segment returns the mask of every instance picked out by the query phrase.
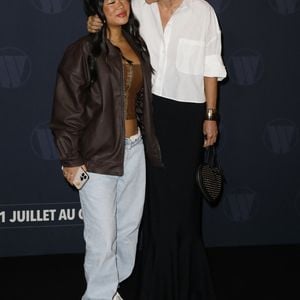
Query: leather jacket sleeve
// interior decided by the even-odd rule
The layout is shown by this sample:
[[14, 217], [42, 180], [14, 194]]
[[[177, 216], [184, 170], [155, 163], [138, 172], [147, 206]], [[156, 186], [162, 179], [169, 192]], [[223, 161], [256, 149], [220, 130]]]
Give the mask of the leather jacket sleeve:
[[78, 166], [84, 164], [84, 162], [80, 152], [80, 139], [86, 123], [84, 120], [85, 116], [85, 104], [88, 92], [87, 90], [89, 85], [87, 59], [83, 49], [82, 44], [78, 43], [70, 46], [66, 51], [58, 69], [51, 123], [50, 124], [58, 150], [62, 165], [66, 167]]

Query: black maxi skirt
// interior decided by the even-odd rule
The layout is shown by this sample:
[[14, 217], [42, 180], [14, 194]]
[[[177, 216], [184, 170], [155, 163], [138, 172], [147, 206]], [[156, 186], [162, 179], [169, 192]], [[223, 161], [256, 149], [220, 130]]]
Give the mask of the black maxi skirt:
[[195, 174], [196, 168], [203, 156], [203, 121], [205, 109], [205, 104], [184, 103], [163, 98], [154, 95], [153, 103], [156, 131], [161, 148], [163, 164], [163, 168], [148, 167], [147, 190], [141, 234], [141, 251], [138, 255], [139, 265], [138, 279], [139, 283], [139, 300], [210, 300], [215, 299], [206, 256], [201, 235], [201, 223], [202, 203], [200, 193], [195, 183]]

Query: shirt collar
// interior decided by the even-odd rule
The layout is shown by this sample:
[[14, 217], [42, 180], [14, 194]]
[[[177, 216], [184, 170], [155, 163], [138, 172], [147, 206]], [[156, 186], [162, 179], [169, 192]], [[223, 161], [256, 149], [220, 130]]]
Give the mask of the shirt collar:
[[192, 0], [183, 0], [181, 6], [183, 8], [187, 8], [185, 7], [189, 8], [190, 7], [192, 2], [194, 1]]
[[[190, 7], [190, 4], [195, 0], [183, 0], [180, 6], [183, 8], [188, 7]], [[155, 3], [150, 4], [150, 6], [153, 5], [157, 5], [157, 2], [153, 2]], [[147, 4], [145, 0], [144, 1], [143, 5], [144, 4], [145, 5], [149, 5], [148, 2]], [[141, 0], [136, 0], [139, 1]]]

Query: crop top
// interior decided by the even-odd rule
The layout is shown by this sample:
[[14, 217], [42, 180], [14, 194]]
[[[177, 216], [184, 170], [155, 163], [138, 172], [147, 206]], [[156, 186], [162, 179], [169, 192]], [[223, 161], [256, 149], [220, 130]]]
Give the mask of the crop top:
[[135, 109], [136, 103], [136, 97], [138, 93], [141, 89], [143, 85], [143, 78], [142, 74], [141, 65], [139, 64], [134, 64], [129, 60], [123, 57], [124, 73], [125, 100], [124, 105], [125, 120], [129, 120], [136, 119], [136, 113]]

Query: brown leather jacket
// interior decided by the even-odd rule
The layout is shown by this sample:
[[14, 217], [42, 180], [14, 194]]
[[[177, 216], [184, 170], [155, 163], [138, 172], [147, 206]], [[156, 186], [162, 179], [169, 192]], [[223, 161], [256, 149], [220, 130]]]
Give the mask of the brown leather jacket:
[[[90, 51], [89, 37], [85, 36], [67, 48], [63, 58], [59, 66], [53, 108], [52, 118], [50, 126], [53, 132], [60, 157], [63, 166], [68, 167], [86, 164], [88, 171], [97, 173], [121, 176], [123, 171], [125, 128], [124, 111], [123, 67], [120, 50], [108, 42], [108, 54], [97, 57], [96, 62], [97, 79], [90, 87], [90, 78], [88, 64], [88, 58]], [[138, 97], [136, 110], [138, 122], [143, 136], [146, 156], [153, 165], [161, 166], [161, 159], [160, 148], [155, 134], [152, 113], [151, 84], [151, 67], [141, 61], [143, 76], [143, 90]], [[127, 40], [138, 55], [140, 55], [130, 37], [126, 35]]]

